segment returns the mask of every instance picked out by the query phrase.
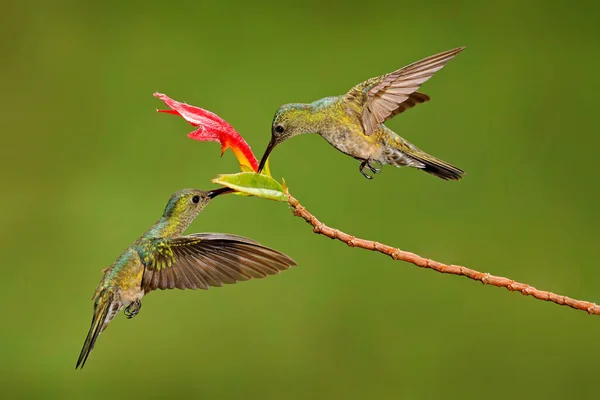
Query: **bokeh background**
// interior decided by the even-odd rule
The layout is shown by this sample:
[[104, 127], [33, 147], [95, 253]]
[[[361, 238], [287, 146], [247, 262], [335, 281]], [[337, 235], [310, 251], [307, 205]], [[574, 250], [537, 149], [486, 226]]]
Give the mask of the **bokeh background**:
[[93, 313], [90, 298], [105, 268], [160, 216], [171, 193], [185, 187], [211, 188], [214, 175], [237, 172], [237, 163], [231, 152], [219, 159], [219, 145], [186, 139], [192, 128], [179, 118], [154, 112], [163, 105], [151, 93], [158, 91], [218, 113], [243, 134], [259, 158], [269, 139], [271, 118], [279, 105], [341, 94], [360, 81], [393, 70], [434, 53], [462, 45], [469, 47], [422, 88], [433, 100], [390, 121], [389, 126], [425, 150], [468, 171], [462, 182], [445, 182], [416, 170], [387, 168], [371, 182], [359, 175], [357, 162], [332, 149], [316, 135], [296, 138], [280, 146], [271, 158], [274, 175], [285, 178], [295, 196], [324, 222], [353, 234], [400, 247], [440, 261], [462, 265], [526, 282], [534, 287], [600, 303], [598, 179], [600, 61], [598, 3], [562, 1], [309, 2], [4, 2], [0, 16], [0, 66], [2, 133], [0, 225], [2, 263], [0, 388], [9, 397], [62, 398], [180, 397], [270, 399], [334, 398], [353, 399], [443, 398], [448, 399], [597, 398], [600, 318], [456, 277], [442, 275], [317, 236], [282, 203], [235, 196], [219, 197], [195, 222], [188, 232], [221, 231], [247, 236], [292, 255], [301, 266], [279, 276], [208, 291], [170, 291], [149, 294], [138, 317], [128, 321], [121, 314], [101, 336], [83, 372], [73, 369]]

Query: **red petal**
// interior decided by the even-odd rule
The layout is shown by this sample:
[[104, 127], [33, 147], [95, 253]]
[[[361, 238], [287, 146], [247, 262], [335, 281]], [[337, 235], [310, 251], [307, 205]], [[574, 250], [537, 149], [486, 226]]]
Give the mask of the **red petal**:
[[153, 94], [173, 110], [159, 110], [157, 111], [181, 116], [192, 125], [199, 128], [187, 135], [191, 138], [202, 141], [215, 141], [220, 143], [222, 152], [231, 147], [239, 162], [255, 171], [258, 169], [258, 163], [249, 146], [238, 132], [224, 120], [217, 115], [209, 111], [174, 100], [164, 94], [157, 93]]
[[180, 115], [177, 111], [173, 110], [163, 110], [157, 109], [157, 112], [162, 113], [164, 113], [176, 115], [180, 116]]
[[202, 141], [215, 141], [220, 143], [221, 139], [219, 133], [205, 127], [201, 126], [196, 130], [191, 132], [186, 136], [192, 139]]

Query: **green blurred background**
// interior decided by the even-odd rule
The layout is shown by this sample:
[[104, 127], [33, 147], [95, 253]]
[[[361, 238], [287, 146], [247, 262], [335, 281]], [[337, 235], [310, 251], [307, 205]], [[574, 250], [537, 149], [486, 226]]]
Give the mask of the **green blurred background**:
[[598, 256], [598, 104], [600, 57], [598, 3], [561, 1], [304, 2], [74, 2], [4, 2], [0, 18], [1, 42], [2, 187], [0, 225], [3, 265], [0, 388], [11, 397], [64, 398], [176, 397], [286, 399], [317, 398], [366, 399], [597, 398], [600, 318], [476, 283], [463, 278], [438, 274], [317, 236], [282, 203], [235, 196], [219, 198], [194, 222], [189, 232], [223, 231], [247, 236], [292, 255], [301, 266], [274, 278], [207, 291], [170, 291], [149, 294], [140, 315], [130, 322], [120, 315], [100, 338], [83, 372], [73, 369], [92, 317], [91, 297], [104, 269], [160, 216], [171, 193], [185, 187], [211, 188], [210, 178], [238, 170], [231, 152], [219, 159], [219, 145], [186, 139], [192, 128], [181, 119], [155, 113], [163, 104], [151, 96], [155, 90], [216, 112], [239, 130], [260, 157], [269, 139], [271, 118], [279, 105], [341, 94], [358, 82], [461, 44], [469, 47], [422, 88], [433, 100], [393, 119], [388, 125], [423, 149], [468, 171], [462, 182], [445, 182], [416, 170], [387, 168], [371, 182], [359, 175], [357, 162], [331, 149], [319, 136], [302, 136], [279, 146], [270, 160], [275, 176], [285, 178], [295, 196], [324, 222], [355, 235], [398, 246], [431, 258], [517, 279], [539, 288], [600, 303]]

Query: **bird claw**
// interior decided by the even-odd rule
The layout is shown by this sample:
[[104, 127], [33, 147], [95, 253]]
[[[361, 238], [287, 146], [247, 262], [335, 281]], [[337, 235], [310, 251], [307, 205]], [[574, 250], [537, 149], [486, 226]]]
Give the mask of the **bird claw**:
[[[368, 174], [369, 173], [365, 172], [365, 168], [369, 167], [368, 168], [373, 174], [377, 174], [381, 172], [382, 164], [378, 162], [370, 160], [365, 160], [360, 164], [360, 168], [359, 169], [361, 173], [365, 178], [369, 179], [373, 179], [373, 176]], [[378, 167], [373, 166], [371, 163], [375, 163], [378, 164]]]
[[142, 305], [141, 300], [138, 299], [131, 303], [125, 308], [124, 313], [127, 318], [130, 319], [134, 317], [138, 314], [140, 310]]
[[[363, 161], [360, 165], [359, 170], [364, 177], [368, 179], [373, 179], [373, 176], [370, 175], [365, 172], [365, 167], [367, 167], [368, 163], [368, 161]], [[369, 169], [371, 169], [370, 165], [369, 164]]]
[[[370, 170], [375, 174], [376, 174], [380, 173], [383, 166], [381, 163], [375, 161], [367, 160], [366, 163]], [[378, 164], [378, 167], [374, 167], [371, 163], [372, 162]]]

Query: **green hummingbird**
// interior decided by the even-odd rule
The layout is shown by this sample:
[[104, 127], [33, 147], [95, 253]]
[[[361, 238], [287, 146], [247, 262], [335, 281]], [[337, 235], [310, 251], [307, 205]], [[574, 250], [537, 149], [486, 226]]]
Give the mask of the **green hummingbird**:
[[104, 270], [104, 276], [93, 296], [94, 312], [90, 328], [75, 368], [83, 367], [99, 335], [123, 307], [126, 318], [132, 318], [140, 312], [142, 296], [155, 289], [206, 289], [256, 278], [264, 278], [296, 265], [295, 261], [281, 252], [265, 247], [250, 239], [234, 235], [219, 233], [199, 233], [182, 236], [184, 231], [211, 200], [218, 195], [231, 192], [227, 187], [215, 190], [207, 191], [187, 189], [174, 193], [169, 200], [162, 216], [150, 229], [125, 250], [110, 267]]
[[418, 88], [466, 47], [461, 47], [434, 55], [390, 73], [370, 79], [355, 86], [344, 95], [324, 98], [309, 104], [288, 104], [281, 106], [275, 115], [272, 124], [272, 136], [259, 165], [258, 173], [262, 170], [271, 151], [280, 143], [299, 134], [317, 133], [338, 150], [360, 161], [360, 171], [368, 180], [373, 177], [364, 171], [368, 167], [372, 173], [379, 173], [382, 165], [389, 164], [397, 167], [406, 166], [418, 168], [446, 180], [459, 180], [464, 173], [461, 169], [427, 154], [383, 125], [385, 121], [404, 111], [430, 99], [428, 95], [417, 92]]

